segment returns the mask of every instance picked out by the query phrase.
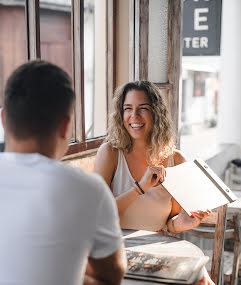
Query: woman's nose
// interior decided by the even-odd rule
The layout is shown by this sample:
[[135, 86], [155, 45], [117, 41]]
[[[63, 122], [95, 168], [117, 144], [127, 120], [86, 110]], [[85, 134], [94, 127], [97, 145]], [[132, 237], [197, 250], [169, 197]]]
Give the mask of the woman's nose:
[[135, 109], [133, 108], [131, 116], [134, 117], [138, 115], [139, 113], [138, 114], [138, 109]]

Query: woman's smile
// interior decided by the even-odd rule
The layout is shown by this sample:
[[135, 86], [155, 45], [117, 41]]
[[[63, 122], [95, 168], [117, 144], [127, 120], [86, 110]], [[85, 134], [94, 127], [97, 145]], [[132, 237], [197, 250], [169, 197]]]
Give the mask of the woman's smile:
[[132, 124], [134, 123], [130, 124], [131, 128], [137, 130], [142, 129], [140, 128], [144, 127], [145, 124]]

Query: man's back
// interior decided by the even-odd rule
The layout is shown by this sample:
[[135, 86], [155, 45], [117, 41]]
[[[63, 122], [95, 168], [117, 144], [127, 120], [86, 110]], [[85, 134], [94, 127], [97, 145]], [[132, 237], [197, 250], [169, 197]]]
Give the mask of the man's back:
[[56, 161], [39, 154], [4, 153], [0, 155], [0, 284], [49, 285], [64, 285], [81, 284], [88, 256], [95, 258], [101, 258], [109, 255], [118, 249], [121, 243], [120, 230], [118, 226], [118, 215], [109, 190], [103, 181], [97, 176], [84, 174], [81, 170], [67, 168]]

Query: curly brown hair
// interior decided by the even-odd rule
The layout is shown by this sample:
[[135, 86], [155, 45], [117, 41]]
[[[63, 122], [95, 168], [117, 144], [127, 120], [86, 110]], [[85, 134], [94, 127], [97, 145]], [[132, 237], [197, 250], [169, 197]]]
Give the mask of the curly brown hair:
[[149, 141], [149, 146], [147, 154], [147, 158], [150, 163], [156, 165], [160, 164], [163, 159], [167, 157], [173, 152], [175, 137], [169, 113], [165, 101], [158, 88], [152, 83], [148, 81], [137, 81], [133, 82], [130, 82], [116, 89], [114, 94], [113, 105], [114, 109], [109, 118], [109, 125], [107, 133], [106, 141], [110, 143], [113, 148], [121, 149], [130, 152], [132, 148], [132, 141], [130, 136], [124, 126], [123, 119], [123, 105], [127, 93], [132, 90], [144, 91], [149, 99], [152, 110], [153, 118], [153, 127], [150, 134]]

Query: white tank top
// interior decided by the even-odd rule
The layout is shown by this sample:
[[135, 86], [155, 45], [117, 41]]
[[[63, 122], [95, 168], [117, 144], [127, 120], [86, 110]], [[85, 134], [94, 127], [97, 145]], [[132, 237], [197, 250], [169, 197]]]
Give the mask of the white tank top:
[[[171, 211], [172, 204], [171, 200], [171, 196], [160, 184], [159, 186], [153, 187], [147, 190], [144, 195], [140, 195], [120, 216], [120, 224], [122, 229], [129, 229], [144, 230], [157, 231], [162, 229], [166, 224], [168, 218]], [[135, 181], [131, 174], [122, 150], [118, 150], [118, 163], [116, 171], [111, 184], [111, 189], [115, 197], [116, 197], [128, 190], [135, 185]], [[170, 155], [168, 163], [168, 167], [174, 166], [174, 160], [172, 155]]]

